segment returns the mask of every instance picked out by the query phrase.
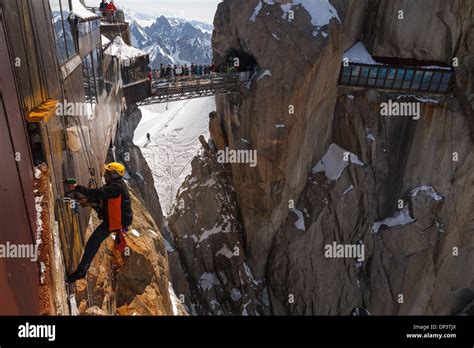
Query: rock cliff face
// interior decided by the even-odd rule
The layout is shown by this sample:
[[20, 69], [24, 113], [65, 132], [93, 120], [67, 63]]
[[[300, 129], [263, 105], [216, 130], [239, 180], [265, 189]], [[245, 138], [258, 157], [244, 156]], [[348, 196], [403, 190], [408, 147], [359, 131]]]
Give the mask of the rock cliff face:
[[[340, 2], [346, 9], [338, 12], [342, 25], [335, 17], [314, 36], [315, 30], [305, 9], [301, 7], [295, 7], [295, 21], [282, 20], [283, 10], [279, 4], [269, 6], [266, 2], [248, 1], [243, 8], [241, 3], [226, 0], [219, 6], [214, 25], [213, 46], [215, 59], [219, 61], [236, 51], [252, 56], [258, 65], [247, 94], [241, 97], [217, 96], [217, 116], [225, 136], [224, 143], [232, 149], [255, 149], [258, 153], [258, 165], [253, 168], [247, 165], [232, 164], [232, 172], [248, 244], [249, 256], [259, 278], [266, 274], [266, 263], [276, 231], [288, 213], [288, 200], [296, 199], [303, 188], [312, 164], [323, 155], [329, 140], [332, 114], [335, 107], [340, 60], [334, 57], [340, 57], [346, 48], [360, 36], [364, 10], [359, 3]], [[255, 21], [250, 20], [260, 5], [261, 9], [255, 17]], [[216, 144], [220, 142], [216, 134], [211, 135]], [[272, 76], [264, 76], [267, 69]], [[346, 11], [352, 15], [345, 19]]]
[[[241, 57], [242, 68], [255, 68], [254, 75], [243, 94], [217, 96], [217, 113], [210, 121], [211, 138], [217, 149], [258, 150], [258, 165], [229, 164], [229, 178], [236, 196], [225, 202], [239, 212], [233, 223], [243, 243], [245, 259], [259, 285], [269, 289], [271, 312], [275, 314], [349, 314], [356, 307], [366, 308], [371, 314], [455, 314], [472, 310], [474, 278], [467, 270], [472, 258], [474, 222], [470, 216], [473, 208], [472, 186], [474, 178], [471, 132], [473, 96], [472, 14], [473, 4], [469, 1], [417, 1], [399, 0], [386, 4], [379, 1], [319, 1], [316, 12], [306, 1], [294, 1], [293, 5], [267, 0], [242, 1], [223, 0], [215, 16], [213, 39], [214, 61], [224, 65], [229, 57]], [[349, 90], [337, 86], [343, 52], [360, 39], [374, 56], [397, 57], [450, 63], [457, 56], [460, 67], [454, 67], [457, 85], [453, 94], [441, 98], [423, 99], [420, 119], [381, 117], [380, 104], [401, 95], [365, 89]], [[221, 256], [211, 255], [233, 235], [218, 233], [210, 246], [193, 241], [189, 231], [211, 228], [223, 218], [215, 216], [205, 223], [195, 223], [223, 205], [216, 197], [225, 193], [225, 185], [201, 187], [210, 177], [203, 172], [204, 164], [193, 163], [193, 176], [188, 179], [179, 198], [191, 212], [176, 210], [171, 229], [181, 247], [188, 252], [186, 270], [196, 285], [202, 272], [219, 272]], [[365, 255], [360, 263], [352, 258], [330, 258], [325, 255], [325, 246], [334, 243], [364, 245]], [[219, 290], [212, 289], [212, 295], [198, 301], [203, 306], [216, 298], [222, 306]], [[211, 283], [222, 287], [222, 280], [216, 274]], [[344, 152], [351, 153], [350, 162], [341, 162]], [[231, 289], [223, 288], [223, 296], [231, 297]], [[219, 313], [218, 305], [203, 312]], [[403, 10], [404, 20], [397, 19], [398, 10]], [[407, 95], [400, 100], [420, 101]], [[212, 250], [203, 254], [203, 246]], [[255, 299], [262, 302], [263, 293]], [[206, 293], [198, 289], [199, 297]]]
[[[473, 70], [474, 42], [473, 4], [467, 0], [455, 0], [449, 1], [435, 0], [431, 2], [398, 0], [387, 3], [379, 0], [368, 1], [368, 9], [364, 30], [364, 36], [369, 48], [374, 56], [413, 58], [421, 60], [435, 60], [444, 62], [450, 65], [454, 63], [453, 58], [457, 61], [455, 66], [457, 87], [454, 93], [461, 104], [464, 113], [468, 119], [471, 131], [471, 138], [474, 139], [474, 74]], [[398, 20], [398, 13], [402, 9], [404, 20]]]
[[[181, 304], [177, 301], [173, 301], [173, 296], [169, 288], [169, 278], [168, 261], [163, 239], [152, 217], [131, 190], [132, 206], [134, 217], [134, 221], [131, 227], [131, 231], [126, 234], [127, 247], [119, 258], [114, 253], [114, 241], [111, 236], [103, 243], [91, 266], [87, 280], [81, 280], [76, 283], [77, 300], [80, 315], [171, 315], [178, 314], [178, 306], [183, 313]], [[112, 270], [112, 264], [122, 264], [115, 276]], [[89, 234], [98, 222], [97, 218], [92, 218]]]
[[200, 155], [192, 160], [192, 173], [186, 179], [177, 195], [176, 203], [169, 221], [169, 227], [175, 240], [176, 250], [179, 255], [189, 286], [189, 292], [183, 293], [186, 303], [192, 314], [205, 315], [258, 315], [263, 313], [268, 305], [268, 299], [263, 280], [255, 278], [246, 260], [245, 245], [233, 188], [223, 165], [216, 162], [215, 155], [212, 151], [202, 150]]

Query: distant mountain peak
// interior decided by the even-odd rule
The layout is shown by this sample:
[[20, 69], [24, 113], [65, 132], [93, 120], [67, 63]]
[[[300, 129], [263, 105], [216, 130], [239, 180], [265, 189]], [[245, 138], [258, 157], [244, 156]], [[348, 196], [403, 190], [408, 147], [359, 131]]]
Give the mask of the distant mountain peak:
[[182, 18], [170, 17], [163, 15], [157, 15], [156, 18], [151, 18], [150, 15], [144, 15], [131, 12], [128, 16], [133, 45], [147, 52], [150, 56], [150, 63], [153, 68], [159, 68], [160, 64], [167, 65], [180, 65], [196, 63], [201, 64], [210, 64], [212, 59], [211, 37], [213, 26], [206, 23], [194, 20], [187, 20]]

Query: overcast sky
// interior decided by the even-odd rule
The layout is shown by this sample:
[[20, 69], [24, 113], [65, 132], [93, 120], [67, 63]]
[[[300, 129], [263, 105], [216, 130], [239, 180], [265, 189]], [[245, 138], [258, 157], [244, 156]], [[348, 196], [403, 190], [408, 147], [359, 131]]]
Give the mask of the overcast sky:
[[[217, 6], [222, 0], [115, 0], [115, 2], [119, 8], [128, 8], [137, 13], [160, 14], [171, 16], [183, 17], [189, 19], [197, 19], [212, 24], [215, 12], [216, 12]], [[100, 0], [86, 0], [86, 4], [96, 6], [102, 1]], [[93, 5], [96, 1], [97, 5]]]

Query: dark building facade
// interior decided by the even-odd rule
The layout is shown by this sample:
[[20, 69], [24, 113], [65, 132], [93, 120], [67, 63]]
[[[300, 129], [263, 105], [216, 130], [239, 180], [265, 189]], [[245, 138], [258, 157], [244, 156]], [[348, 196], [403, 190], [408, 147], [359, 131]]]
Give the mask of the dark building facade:
[[[49, 180], [54, 201], [54, 218], [58, 231], [66, 272], [75, 268], [81, 255], [90, 213], [88, 209], [72, 209], [66, 197], [64, 178], [76, 178], [82, 185], [101, 186], [101, 172], [114, 138], [117, 126], [126, 107], [122, 78], [122, 63], [120, 58], [105, 54], [100, 17], [86, 9], [79, 0], [0, 0], [0, 43], [1, 65], [0, 104], [1, 158], [5, 161], [0, 176], [1, 199], [0, 204], [0, 243], [34, 244], [38, 236], [37, 216], [33, 186], [35, 167], [44, 162], [49, 170]], [[0, 258], [0, 314], [41, 314], [38, 302], [41, 272], [39, 262], [22, 259]], [[127, 25], [125, 35], [129, 35]]]

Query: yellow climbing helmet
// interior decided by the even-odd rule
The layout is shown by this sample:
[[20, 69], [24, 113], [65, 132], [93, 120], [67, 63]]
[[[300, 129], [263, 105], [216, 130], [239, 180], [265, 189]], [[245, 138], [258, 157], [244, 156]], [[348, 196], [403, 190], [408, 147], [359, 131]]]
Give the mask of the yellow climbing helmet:
[[123, 177], [125, 173], [125, 166], [120, 163], [114, 162], [112, 162], [104, 166], [105, 171], [112, 172], [114, 172]]

